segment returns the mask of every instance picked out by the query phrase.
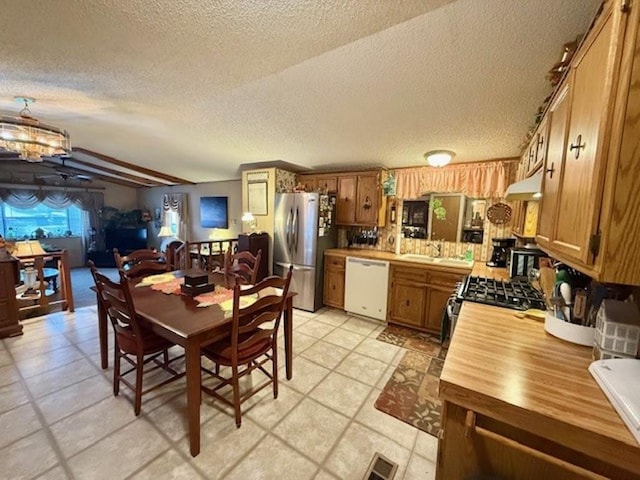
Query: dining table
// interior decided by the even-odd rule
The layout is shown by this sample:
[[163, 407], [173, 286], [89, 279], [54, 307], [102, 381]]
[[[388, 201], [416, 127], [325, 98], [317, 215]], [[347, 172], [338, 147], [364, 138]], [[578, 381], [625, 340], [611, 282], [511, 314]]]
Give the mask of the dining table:
[[[190, 454], [195, 457], [200, 453], [201, 359], [201, 347], [228, 336], [233, 315], [216, 304], [204, 307], [200, 306], [193, 296], [178, 294], [167, 294], [146, 286], [137, 286], [140, 280], [131, 280], [130, 289], [135, 309], [141, 323], [159, 335], [184, 348], [187, 391], [187, 401]], [[292, 376], [293, 297], [297, 294], [289, 290], [286, 300], [283, 318], [286, 379], [290, 380]], [[98, 296], [98, 318], [101, 368], [108, 369], [108, 356], [107, 313]], [[209, 273], [194, 269], [169, 272], [176, 278], [188, 276], [208, 275], [210, 284], [225, 285], [225, 277], [223, 273]]]

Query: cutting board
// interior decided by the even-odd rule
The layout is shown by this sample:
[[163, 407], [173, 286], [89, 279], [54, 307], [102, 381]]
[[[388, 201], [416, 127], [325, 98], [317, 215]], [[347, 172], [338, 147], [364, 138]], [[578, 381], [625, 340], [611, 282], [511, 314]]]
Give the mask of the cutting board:
[[556, 282], [556, 273], [554, 269], [549, 267], [541, 267], [539, 270], [539, 283], [543, 293], [548, 304], [550, 298], [553, 296], [553, 289]]

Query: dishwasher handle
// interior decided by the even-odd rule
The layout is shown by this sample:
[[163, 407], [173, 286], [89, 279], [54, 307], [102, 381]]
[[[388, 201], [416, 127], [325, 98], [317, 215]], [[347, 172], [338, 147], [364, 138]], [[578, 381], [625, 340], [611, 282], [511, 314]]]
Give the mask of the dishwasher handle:
[[388, 262], [384, 261], [379, 261], [359, 258], [351, 257], [347, 257], [347, 263], [356, 264], [363, 267], [388, 267]]

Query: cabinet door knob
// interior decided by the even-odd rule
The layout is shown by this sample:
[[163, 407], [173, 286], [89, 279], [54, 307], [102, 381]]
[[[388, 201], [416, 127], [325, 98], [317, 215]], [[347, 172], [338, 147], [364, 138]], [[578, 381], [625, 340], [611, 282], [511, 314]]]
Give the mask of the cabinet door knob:
[[575, 158], [578, 159], [580, 154], [581, 149], [585, 148], [586, 144], [582, 142], [582, 138], [581, 134], [577, 136], [575, 145], [574, 143], [570, 143], [570, 149], [571, 151], [575, 150]]
[[410, 303], [410, 300], [407, 299], [406, 302], [406, 306], [408, 307]]
[[552, 161], [551, 165], [552, 166], [544, 171], [547, 173], [549, 173], [549, 178], [551, 179], [553, 178], [553, 174], [555, 170], [554, 168], [554, 164]]

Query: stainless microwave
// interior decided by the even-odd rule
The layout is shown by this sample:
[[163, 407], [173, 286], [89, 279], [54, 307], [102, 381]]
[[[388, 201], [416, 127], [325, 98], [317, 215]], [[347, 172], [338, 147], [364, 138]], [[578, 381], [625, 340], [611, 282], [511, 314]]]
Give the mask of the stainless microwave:
[[510, 261], [509, 268], [510, 278], [528, 278], [529, 274], [532, 269], [537, 269], [540, 267], [539, 262], [541, 257], [547, 257], [547, 254], [538, 248], [512, 248], [510, 255]]

